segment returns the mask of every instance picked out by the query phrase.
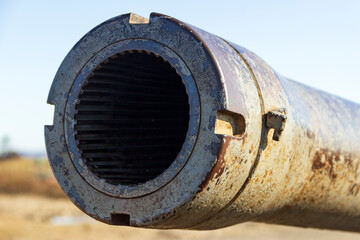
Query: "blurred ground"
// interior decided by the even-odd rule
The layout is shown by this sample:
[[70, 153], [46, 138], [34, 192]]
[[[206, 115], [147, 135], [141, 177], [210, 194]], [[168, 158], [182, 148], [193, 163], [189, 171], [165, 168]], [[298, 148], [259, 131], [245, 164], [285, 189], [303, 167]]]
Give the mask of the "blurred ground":
[[95, 240], [104, 239], [108, 240], [115, 239], [139, 240], [164, 239], [204, 239], [208, 240], [217, 239], [223, 240], [228, 239], [255, 240], [266, 239], [270, 240], [281, 239], [304, 239], [333, 240], [337, 239], [348, 240], [360, 239], [360, 234], [335, 231], [309, 229], [254, 223], [246, 223], [219, 230], [211, 231], [152, 230], [110, 226], [93, 220], [85, 215], [79, 210], [65, 197], [53, 176], [46, 160], [11, 159], [0, 161], [0, 240], [11, 239], [21, 240], [26, 239], [34, 240], [44, 239], [48, 240], [59, 239], [78, 239]]
[[54, 198], [58, 198], [60, 197], [65, 198], [66, 196], [62, 191], [60, 187], [57, 183], [53, 175], [49, 164], [47, 160], [43, 159], [10, 158], [10, 159], [0, 160], [0, 193], [13, 194], [25, 194], [23, 193], [35, 194]]

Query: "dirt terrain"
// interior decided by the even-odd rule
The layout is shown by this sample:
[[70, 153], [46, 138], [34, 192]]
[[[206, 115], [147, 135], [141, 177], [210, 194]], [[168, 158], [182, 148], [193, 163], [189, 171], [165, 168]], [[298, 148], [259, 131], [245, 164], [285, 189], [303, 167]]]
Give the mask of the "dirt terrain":
[[211, 231], [156, 230], [138, 229], [126, 227], [109, 226], [91, 219], [75, 207], [65, 196], [61, 191], [52, 174], [47, 161], [39, 160], [14, 159], [0, 162], [0, 240], [10, 239], [23, 240], [21, 239], [37, 240], [44, 239], [48, 240], [59, 239], [79, 239], [94, 240], [104, 239], [108, 240], [115, 239], [139, 240], [144, 239], [148, 240], [155, 239], [204, 239], [208, 240], [217, 239], [236, 239], [247, 240], [267, 239], [271, 240], [280, 239], [304, 239], [331, 240], [335, 239], [350, 240], [360, 239], [360, 234], [334, 231], [298, 228], [256, 223], [246, 223], [219, 230]]

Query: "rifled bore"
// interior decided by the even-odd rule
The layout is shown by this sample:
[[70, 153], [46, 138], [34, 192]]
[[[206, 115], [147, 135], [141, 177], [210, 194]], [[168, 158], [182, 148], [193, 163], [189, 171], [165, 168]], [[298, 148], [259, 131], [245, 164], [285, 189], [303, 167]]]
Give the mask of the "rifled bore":
[[176, 158], [185, 140], [189, 121], [189, 110], [188, 97], [181, 78], [176, 71], [165, 59], [152, 53], [143, 51], [127, 51], [116, 55], [106, 60], [94, 70], [83, 86], [78, 97], [79, 101], [75, 108], [75, 137], [82, 157], [91, 171], [105, 182], [116, 185], [130, 185], [142, 183], [155, 178], [165, 171]]

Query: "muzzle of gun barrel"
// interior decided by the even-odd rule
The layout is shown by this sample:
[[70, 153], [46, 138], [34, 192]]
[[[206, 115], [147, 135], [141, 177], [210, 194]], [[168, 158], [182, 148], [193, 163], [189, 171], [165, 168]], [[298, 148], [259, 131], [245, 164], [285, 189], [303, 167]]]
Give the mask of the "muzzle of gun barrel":
[[75, 205], [92, 217], [108, 224], [167, 229], [216, 229], [247, 221], [255, 221], [300, 226], [360, 231], [360, 168], [360, 106], [356, 104], [282, 77], [257, 56], [246, 49], [202, 30], [165, 15], [152, 13], [148, 19], [130, 13], [110, 19], [91, 30], [71, 49], [58, 70], [49, 93], [48, 103], [55, 105], [54, 124], [45, 128], [47, 153], [54, 173], [60, 185]]

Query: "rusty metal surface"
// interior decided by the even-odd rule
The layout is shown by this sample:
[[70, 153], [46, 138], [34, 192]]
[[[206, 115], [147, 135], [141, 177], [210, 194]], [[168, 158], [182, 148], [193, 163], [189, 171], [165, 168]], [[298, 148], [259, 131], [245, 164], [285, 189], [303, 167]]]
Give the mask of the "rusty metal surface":
[[[301, 226], [360, 231], [360, 187], [359, 172], [360, 144], [360, 106], [356, 104], [284, 78], [278, 74], [262, 60], [250, 51], [197, 28], [164, 15], [152, 13], [149, 20], [134, 14], [125, 14], [102, 23], [87, 34], [76, 44], [63, 61], [55, 77], [49, 94], [48, 103], [55, 105], [54, 125], [45, 127], [47, 152], [55, 175], [60, 185], [74, 203], [87, 214], [105, 223], [153, 228], [215, 229], [247, 221], [256, 221]], [[166, 171], [157, 177], [144, 183], [129, 185], [115, 185], [107, 183], [86, 168], [86, 163], [77, 147], [74, 128], [76, 123], [73, 110], [88, 76], [102, 62], [115, 54], [132, 50], [149, 51], [167, 60], [181, 77], [186, 89], [190, 105], [190, 118], [187, 136], [181, 152]]]

